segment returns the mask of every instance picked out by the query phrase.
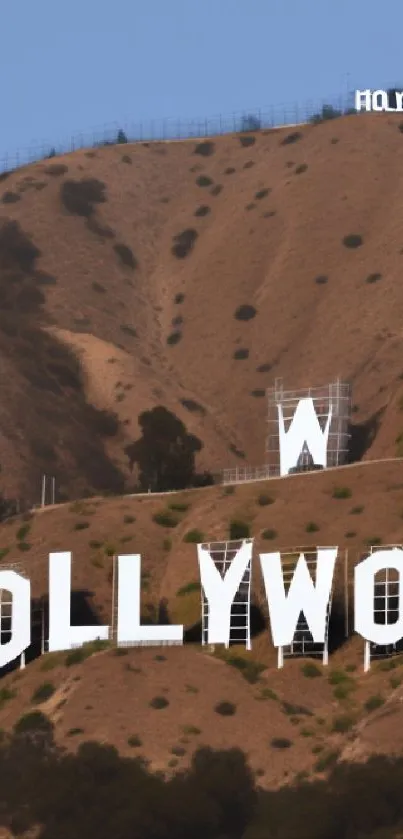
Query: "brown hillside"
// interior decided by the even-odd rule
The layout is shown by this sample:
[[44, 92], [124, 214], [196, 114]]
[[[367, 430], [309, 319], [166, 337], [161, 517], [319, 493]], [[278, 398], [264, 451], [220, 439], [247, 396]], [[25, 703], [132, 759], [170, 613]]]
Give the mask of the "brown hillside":
[[[2, 177], [0, 196], [0, 353], [3, 388], [0, 421], [0, 458], [5, 492], [38, 502], [41, 471], [56, 475], [60, 498], [110, 490], [117, 492], [134, 485], [124, 447], [138, 437], [138, 413], [161, 403], [176, 414], [203, 443], [197, 466], [211, 471], [242, 462], [257, 464], [264, 462], [265, 411], [264, 389], [281, 375], [289, 388], [326, 383], [338, 375], [352, 382], [356, 424], [367, 422], [366, 457], [394, 456], [401, 428], [401, 311], [400, 268], [402, 256], [400, 163], [403, 155], [403, 140], [397, 117], [376, 114], [346, 117], [320, 125], [220, 138], [212, 141], [111, 146], [38, 163]], [[360, 247], [347, 247], [342, 240], [352, 234], [363, 237]], [[119, 421], [116, 427], [101, 411], [116, 412]], [[242, 313], [236, 318], [240, 306], [255, 307]]]
[[[48, 591], [48, 552], [58, 550], [73, 551], [72, 590], [83, 592], [104, 623], [111, 621], [112, 554], [138, 552], [142, 555], [142, 611], [145, 618], [153, 618], [164, 596], [171, 620], [195, 628], [200, 620], [200, 589], [195, 585], [186, 593], [187, 584], [198, 582], [196, 546], [183, 541], [187, 532], [197, 527], [203, 539], [227, 539], [232, 520], [245, 522], [256, 539], [253, 572], [253, 600], [260, 608], [266, 627], [255, 636], [251, 653], [234, 646], [226, 654], [193, 644], [175, 648], [105, 651], [73, 664], [68, 653], [49, 654], [4, 677], [0, 694], [0, 726], [9, 730], [22, 714], [38, 707], [54, 721], [57, 740], [70, 748], [87, 739], [116, 744], [122, 754], [143, 754], [153, 768], [169, 773], [187, 765], [195, 748], [204, 743], [216, 748], [243, 747], [263, 786], [276, 787], [303, 775], [319, 775], [332, 765], [339, 755], [352, 760], [389, 747], [400, 708], [401, 661], [374, 663], [368, 675], [363, 673], [363, 640], [351, 633], [331, 655], [328, 669], [317, 666], [306, 669], [307, 661], [289, 660], [279, 672], [270, 637], [257, 553], [296, 546], [339, 545], [340, 551], [337, 568], [335, 604], [343, 602], [342, 587], [345, 548], [349, 550], [349, 581], [355, 564], [370, 544], [403, 543], [403, 500], [402, 461], [376, 464], [365, 463], [339, 469], [238, 486], [234, 492], [218, 486], [165, 496], [98, 498], [57, 506], [0, 525], [0, 542], [4, 568], [16, 562], [31, 579], [34, 598]], [[222, 716], [214, 709], [223, 700], [236, 706], [233, 716]], [[173, 527], [162, 527], [153, 517], [163, 511], [171, 513]], [[169, 701], [163, 709], [149, 705], [157, 696]], [[240, 658], [246, 661], [246, 679], [238, 670]], [[43, 691], [53, 694], [42, 702]]]

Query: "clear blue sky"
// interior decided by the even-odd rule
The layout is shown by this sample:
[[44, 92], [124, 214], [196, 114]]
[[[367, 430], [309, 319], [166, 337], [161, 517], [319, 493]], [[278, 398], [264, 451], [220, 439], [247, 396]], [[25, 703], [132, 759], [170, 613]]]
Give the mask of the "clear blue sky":
[[2, 83], [0, 157], [43, 141], [66, 143], [72, 134], [81, 131], [86, 133], [107, 123], [127, 124], [171, 117], [186, 119], [243, 111], [266, 110], [283, 103], [293, 104], [330, 98], [355, 87], [382, 87], [390, 83], [403, 83], [402, 48], [403, 0], [274, 0], [88, 0], [15, 0], [2, 4], [0, 64]]

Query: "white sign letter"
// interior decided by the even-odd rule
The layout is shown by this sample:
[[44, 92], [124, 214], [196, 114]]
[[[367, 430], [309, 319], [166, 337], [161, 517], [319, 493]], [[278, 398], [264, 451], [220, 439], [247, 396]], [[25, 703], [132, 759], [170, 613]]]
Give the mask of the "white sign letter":
[[[386, 91], [381, 90], [377, 90], [372, 93], [372, 110], [377, 112], [389, 110], [388, 100], [388, 96]], [[379, 99], [381, 100], [379, 103]]]
[[141, 555], [124, 555], [118, 557], [118, 614], [117, 637], [118, 643], [137, 644], [183, 644], [183, 625], [161, 625], [142, 626], [140, 622], [141, 574]]
[[316, 585], [312, 581], [305, 557], [300, 553], [295, 572], [287, 596], [285, 591], [280, 552], [261, 554], [260, 559], [266, 594], [270, 613], [271, 631], [274, 647], [280, 647], [290, 645], [293, 640], [299, 616], [303, 612], [310, 631], [315, 643], [325, 643], [326, 617], [331, 591], [334, 569], [338, 548], [317, 548]]
[[[0, 571], [0, 588], [10, 592], [12, 599], [11, 634], [11, 638], [6, 644], [1, 644], [1, 637], [0, 640], [0, 668], [5, 666], [10, 663], [24, 652], [31, 642], [31, 615], [30, 594], [31, 590], [30, 581], [24, 578], [16, 572], [9, 570]], [[0, 604], [0, 628], [1, 626], [1, 602]]]
[[355, 92], [355, 107], [358, 112], [362, 110], [362, 105], [364, 104], [366, 112], [371, 110], [371, 90], [367, 89], [362, 91], [357, 89]]
[[325, 428], [322, 432], [314, 407], [313, 398], [304, 398], [299, 401], [287, 433], [285, 429], [282, 404], [278, 404], [279, 439], [280, 459], [280, 476], [287, 475], [290, 469], [297, 466], [299, 457], [305, 443], [306, 443], [315, 464], [326, 467], [328, 438], [332, 416], [332, 410], [330, 406]]
[[[390, 568], [397, 571], [399, 575], [399, 592], [401, 591], [403, 564], [403, 550], [396, 548], [376, 551], [356, 566], [354, 570], [354, 585], [355, 619], [354, 628], [365, 640], [370, 641], [378, 645], [387, 645], [397, 643], [403, 636], [403, 611], [401, 603], [401, 595], [399, 594], [399, 620], [392, 624], [376, 624], [374, 618], [375, 575], [379, 572]], [[385, 591], [386, 601], [389, 593]]]
[[208, 644], [220, 643], [228, 645], [230, 633], [231, 607], [252, 556], [252, 541], [244, 543], [237, 552], [223, 579], [208, 550], [199, 545], [197, 547], [201, 583], [209, 606], [208, 619]]
[[71, 612], [71, 552], [49, 553], [49, 652], [66, 650], [76, 646], [81, 646], [88, 642], [96, 640], [109, 640], [109, 626], [70, 626]]

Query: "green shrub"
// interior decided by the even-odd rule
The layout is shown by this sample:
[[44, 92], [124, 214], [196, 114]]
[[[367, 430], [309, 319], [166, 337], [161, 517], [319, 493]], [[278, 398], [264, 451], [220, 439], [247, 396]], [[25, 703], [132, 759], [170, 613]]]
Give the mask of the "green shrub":
[[323, 675], [321, 669], [313, 662], [305, 662], [301, 668], [303, 675], [308, 678], [315, 678]]
[[29, 532], [31, 526], [28, 524], [24, 524], [26, 525], [23, 525], [17, 530], [16, 537], [18, 541], [25, 541], [25, 538]]
[[229, 532], [229, 536], [230, 540], [240, 540], [245, 539], [250, 537], [250, 529], [249, 525], [245, 522], [238, 519], [235, 519], [230, 522]]
[[273, 748], [280, 749], [287, 749], [291, 747], [293, 742], [286, 738], [273, 738], [270, 743], [270, 744]]
[[343, 238], [343, 242], [344, 246], [351, 249], [359, 247], [363, 244], [363, 240], [360, 234], [349, 234]]
[[185, 735], [197, 735], [201, 734], [201, 730], [197, 727], [192, 725], [184, 725], [183, 727], [182, 725], [182, 730]]
[[47, 701], [52, 697], [55, 692], [55, 688], [53, 684], [49, 682], [45, 682], [36, 689], [33, 694], [30, 701], [34, 704], [40, 704]]
[[172, 528], [176, 527], [180, 520], [175, 516], [168, 510], [166, 511], [157, 512], [157, 513], [153, 515], [153, 521], [157, 524], [163, 527]]
[[371, 712], [379, 708], [384, 704], [385, 700], [380, 694], [371, 696], [364, 704], [364, 707], [367, 712]]
[[77, 531], [83, 530], [89, 528], [90, 525], [89, 522], [83, 521], [79, 522], [78, 522], [75, 524], [73, 529]]
[[180, 588], [177, 592], [177, 596], [185, 596], [188, 594], [195, 592], [200, 592], [200, 582], [198, 581], [193, 581], [186, 584]]
[[273, 504], [275, 499], [265, 493], [261, 493], [258, 497], [257, 502], [260, 506], [267, 506]]
[[316, 761], [314, 768], [316, 772], [320, 773], [324, 772], [332, 767], [337, 761], [340, 753], [338, 750], [334, 750], [328, 752]]
[[227, 663], [240, 671], [245, 679], [250, 683], [256, 683], [258, 680], [261, 673], [266, 669], [266, 665], [258, 662], [252, 659], [234, 655], [231, 655], [225, 659]]
[[168, 505], [168, 506], [170, 510], [178, 512], [187, 512], [190, 506], [189, 503], [179, 502], [173, 502]]
[[170, 551], [172, 547], [172, 540], [169, 538], [165, 538], [163, 541], [163, 549], [166, 551]]
[[221, 701], [214, 708], [215, 712], [223, 716], [233, 716], [236, 712], [236, 706], [232, 702], [226, 701]]
[[140, 738], [136, 735], [132, 735], [128, 738], [127, 742], [130, 747], [135, 748], [140, 747], [142, 746], [142, 742]]
[[68, 730], [67, 735], [68, 736], [70, 737], [79, 735], [84, 733], [84, 729], [83, 729], [79, 727], [75, 727]]
[[355, 718], [353, 715], [345, 714], [336, 717], [333, 722], [332, 727], [332, 733], [345, 733], [351, 730], [355, 723]]
[[21, 734], [38, 732], [49, 733], [53, 732], [53, 725], [46, 715], [44, 715], [39, 709], [26, 714], [19, 718], [14, 727], [14, 732], [17, 734]]
[[350, 511], [350, 514], [354, 514], [354, 515], [363, 513], [364, 507], [361, 505], [353, 507]]
[[125, 514], [123, 518], [124, 523], [126, 524], [130, 524], [135, 522], [136, 520], [135, 516]]
[[278, 534], [276, 530], [272, 529], [266, 529], [264, 530], [263, 530], [261, 535], [264, 540], [272, 540], [276, 538]]
[[332, 497], [336, 499], [345, 499], [350, 498], [352, 494], [351, 490], [347, 487], [335, 487], [333, 490]]
[[169, 704], [169, 701], [165, 698], [167, 697], [160, 696], [156, 696], [150, 701], [149, 705], [154, 709], [158, 709], [158, 710], [166, 708]]
[[320, 528], [319, 527], [316, 523], [311, 521], [312, 522], [308, 522], [305, 529], [307, 533], [311, 533], [318, 532]]
[[270, 688], [263, 688], [258, 696], [254, 697], [259, 700], [271, 699], [275, 701], [278, 700], [278, 695]]
[[205, 540], [204, 534], [198, 529], [194, 529], [187, 532], [182, 540], [186, 543], [203, 543]]
[[289, 716], [306, 716], [313, 717], [313, 712], [305, 706], [292, 704], [287, 701], [283, 701], [282, 706], [283, 712]]
[[16, 696], [16, 692], [13, 690], [8, 688], [8, 687], [4, 687], [0, 689], [0, 709], [2, 709], [6, 703], [12, 699]]

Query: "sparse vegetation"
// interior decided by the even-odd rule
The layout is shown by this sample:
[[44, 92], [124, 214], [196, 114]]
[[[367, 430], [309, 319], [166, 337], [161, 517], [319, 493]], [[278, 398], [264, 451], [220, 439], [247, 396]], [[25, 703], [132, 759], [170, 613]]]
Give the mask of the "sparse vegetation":
[[345, 247], [352, 249], [360, 247], [363, 243], [363, 240], [360, 234], [347, 234], [343, 239], [343, 243]]
[[204, 175], [200, 175], [196, 180], [196, 184], [200, 187], [207, 187], [212, 185], [213, 184], [213, 180], [209, 177]]
[[328, 280], [328, 277], [324, 275], [320, 275], [315, 278], [315, 283], [319, 285], [322, 285], [327, 284]]
[[379, 693], [368, 698], [364, 704], [364, 707], [367, 712], [371, 712], [378, 709], [385, 703], [385, 699]]
[[196, 210], [194, 215], [197, 217], [204, 217], [210, 213], [211, 211], [209, 206], [205, 205], [201, 205]]
[[174, 236], [174, 243], [171, 250], [173, 255], [179, 259], [183, 259], [189, 255], [195, 244], [199, 233], [194, 228], [188, 228], [179, 233]]
[[237, 669], [249, 683], [253, 684], [257, 682], [262, 672], [266, 669], [267, 666], [250, 658], [244, 658], [236, 654], [232, 654], [224, 657], [226, 663]]
[[200, 593], [200, 581], [191, 581], [180, 588], [177, 592], [177, 596], [185, 596], [194, 592]]
[[90, 525], [89, 522], [85, 521], [78, 521], [80, 522], [76, 522], [73, 528], [74, 530], [79, 531], [89, 528]]
[[382, 279], [382, 275], [379, 273], [371, 273], [366, 279], [366, 283], [368, 284], [372, 284], [378, 282]]
[[250, 526], [245, 522], [239, 519], [234, 519], [230, 521], [229, 530], [229, 540], [240, 540], [250, 538]]
[[210, 141], [204, 141], [197, 144], [195, 148], [193, 153], [200, 155], [204, 157], [208, 157], [212, 155], [215, 150], [215, 146], [214, 142]]
[[351, 497], [352, 495], [350, 488], [342, 486], [340, 487], [335, 487], [333, 490], [332, 497], [336, 499], [346, 499]]
[[113, 248], [120, 261], [122, 265], [131, 269], [134, 270], [138, 267], [138, 263], [131, 249], [126, 245], [122, 243], [115, 243]]
[[245, 348], [241, 348], [237, 350], [236, 350], [233, 355], [234, 360], [244, 360], [248, 358], [249, 356], [249, 350]]
[[338, 716], [333, 720], [332, 729], [332, 733], [345, 733], [351, 730], [356, 722], [356, 718], [351, 714], [344, 714]]
[[288, 134], [280, 141], [280, 145], [288, 145], [293, 144], [302, 138], [303, 135], [299, 131], [295, 131]]
[[168, 510], [159, 512], [153, 515], [153, 521], [157, 524], [163, 527], [172, 528], [176, 527], [178, 525], [179, 521], [178, 517], [173, 515], [171, 511]]
[[106, 199], [105, 194], [106, 185], [97, 179], [82, 179], [81, 181], [67, 180], [61, 185], [60, 195], [62, 203], [67, 211], [74, 215], [90, 218], [94, 211], [94, 204], [105, 203]]
[[260, 200], [266, 197], [270, 194], [271, 190], [270, 188], [263, 188], [256, 192], [254, 196], [256, 200]]
[[236, 320], [243, 321], [248, 321], [254, 318], [257, 312], [255, 307], [251, 305], [247, 304], [243, 304], [238, 307], [235, 312], [234, 316]]
[[203, 532], [197, 529], [192, 529], [186, 533], [183, 539], [184, 543], [191, 543], [193, 544], [202, 543], [206, 540]]
[[151, 708], [158, 710], [165, 709], [169, 704], [169, 702], [166, 697], [160, 696], [155, 696], [149, 703]]
[[168, 336], [167, 340], [167, 344], [171, 346], [178, 344], [182, 337], [182, 335], [181, 331], [177, 330], [176, 330]]
[[262, 538], [265, 540], [272, 540], [276, 538], [278, 534], [276, 530], [274, 529], [264, 529], [262, 532]]
[[308, 166], [308, 165], [304, 163], [298, 165], [295, 170], [295, 174], [299, 174], [303, 173], [307, 170]]
[[364, 509], [365, 508], [361, 505], [359, 505], [354, 507], [350, 510], [350, 514], [357, 515], [362, 513]]
[[51, 698], [55, 692], [55, 688], [53, 684], [49, 682], [45, 682], [39, 686], [34, 692], [31, 698], [31, 702], [34, 704], [41, 704], [45, 702]]
[[236, 707], [234, 703], [227, 701], [222, 701], [215, 705], [214, 711], [222, 716], [233, 716], [236, 712]]
[[311, 521], [307, 523], [305, 530], [307, 533], [311, 533], [318, 532], [320, 528], [319, 528], [318, 524], [312, 521]]
[[304, 676], [308, 678], [315, 678], [319, 677], [323, 675], [320, 667], [313, 662], [306, 662], [301, 666], [301, 671]]
[[137, 748], [142, 746], [142, 742], [140, 738], [136, 735], [130, 735], [127, 741], [128, 745], [132, 748]]
[[271, 747], [277, 749], [287, 749], [291, 747], [292, 745], [292, 741], [291, 741], [287, 738], [272, 738], [271, 742], [270, 743]]
[[257, 502], [259, 506], [268, 506], [274, 503], [275, 499], [274, 499], [269, 495], [265, 493], [260, 493], [258, 497]]

